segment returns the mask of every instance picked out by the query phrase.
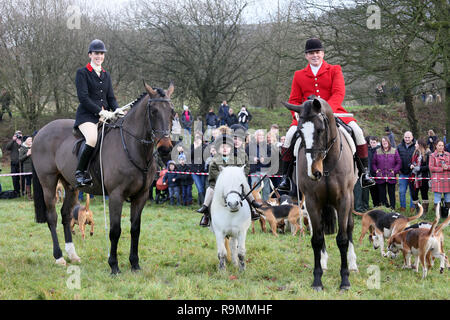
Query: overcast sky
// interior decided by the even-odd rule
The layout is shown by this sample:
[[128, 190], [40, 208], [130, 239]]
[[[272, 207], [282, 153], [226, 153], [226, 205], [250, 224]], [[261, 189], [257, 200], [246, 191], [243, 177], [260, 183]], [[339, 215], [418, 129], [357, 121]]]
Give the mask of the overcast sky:
[[[268, 14], [276, 12], [278, 4], [278, 1], [282, 4], [288, 0], [249, 0], [248, 0], [249, 4], [245, 16], [247, 21], [252, 20], [256, 18], [256, 20], [267, 18]], [[94, 1], [90, 0], [78, 0], [77, 2], [83, 7], [88, 7], [94, 10], [104, 8], [120, 10], [121, 7], [127, 5], [127, 3], [134, 0], [98, 0]]]

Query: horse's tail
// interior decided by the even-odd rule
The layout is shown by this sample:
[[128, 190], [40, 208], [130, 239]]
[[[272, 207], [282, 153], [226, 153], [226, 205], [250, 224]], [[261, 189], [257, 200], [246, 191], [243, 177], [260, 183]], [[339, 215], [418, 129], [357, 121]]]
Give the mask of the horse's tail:
[[332, 206], [328, 205], [325, 205], [322, 210], [322, 217], [321, 215], [322, 227], [325, 235], [334, 234], [336, 231], [336, 217], [335, 210]]
[[227, 237], [225, 237], [225, 246], [227, 254], [227, 261], [230, 262], [231, 262], [231, 252], [229, 244], [229, 238]]
[[40, 182], [34, 167], [34, 164], [32, 167], [32, 173], [33, 191], [33, 195], [35, 211], [35, 221], [38, 223], [45, 223], [47, 222], [47, 218], [46, 213], [47, 211], [44, 199], [43, 191], [42, 186]]

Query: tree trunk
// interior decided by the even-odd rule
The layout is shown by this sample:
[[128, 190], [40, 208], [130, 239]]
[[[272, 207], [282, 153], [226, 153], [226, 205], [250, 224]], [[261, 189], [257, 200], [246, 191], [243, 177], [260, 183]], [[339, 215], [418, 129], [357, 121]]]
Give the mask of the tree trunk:
[[404, 95], [405, 107], [409, 124], [410, 129], [411, 127], [411, 131], [413, 134], [413, 136], [417, 137], [419, 136], [419, 132], [418, 123], [416, 118], [414, 106], [413, 101], [413, 96], [410, 91], [411, 90], [407, 89]]

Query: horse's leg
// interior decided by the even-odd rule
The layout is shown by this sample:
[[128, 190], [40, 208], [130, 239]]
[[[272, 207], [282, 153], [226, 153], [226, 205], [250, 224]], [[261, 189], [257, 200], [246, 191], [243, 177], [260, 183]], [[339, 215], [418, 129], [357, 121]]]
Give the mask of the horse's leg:
[[336, 239], [337, 245], [339, 249], [341, 257], [341, 267], [340, 271], [341, 279], [340, 290], [347, 290], [350, 288], [349, 275], [347, 255], [349, 244], [349, 239], [347, 229], [348, 222], [351, 208], [350, 199], [346, 199], [345, 201], [341, 201], [340, 205], [337, 212], [338, 216], [339, 230]]
[[72, 239], [71, 216], [71, 212], [76, 203], [76, 200], [78, 196], [78, 192], [70, 190], [67, 183], [63, 182], [65, 190], [65, 195], [63, 205], [61, 209], [62, 222], [64, 231], [65, 243], [65, 249], [68, 255], [71, 262], [81, 262], [81, 258], [77, 255]]
[[240, 232], [238, 238], [238, 247], [237, 247], [239, 262], [239, 271], [241, 272], [245, 270], [245, 263], [246, 245], [245, 247], [246, 236], [247, 230], [243, 230], [245, 231]]
[[46, 218], [48, 227], [51, 233], [52, 240], [53, 244], [53, 255], [55, 259], [56, 264], [66, 266], [66, 262], [62, 255], [62, 251], [59, 244], [56, 228], [57, 224], [57, 213], [55, 207], [55, 202], [56, 198], [55, 196], [57, 183], [56, 178], [51, 178], [48, 176], [45, 181], [42, 178], [41, 183], [43, 191], [44, 199], [47, 211], [46, 212]]
[[311, 242], [314, 254], [314, 269], [313, 273], [314, 277], [312, 288], [317, 291], [323, 290], [323, 285], [321, 279], [323, 273], [322, 264], [321, 266], [322, 251], [325, 245], [325, 241], [322, 227], [318, 215], [313, 213], [319, 212], [317, 208], [308, 208], [308, 212], [310, 213], [311, 226], [313, 230], [313, 234], [311, 240]]
[[123, 204], [123, 200], [121, 196], [116, 194], [111, 194], [109, 197], [109, 206], [110, 226], [110, 230], [109, 235], [111, 246], [110, 250], [110, 254], [108, 262], [111, 268], [111, 274], [115, 275], [121, 272], [118, 266], [117, 253], [117, 247], [118, 243], [121, 233], [121, 216]]
[[231, 255], [231, 259], [232, 263], [236, 266], [238, 266], [238, 239], [235, 237], [231, 237], [230, 242]]
[[143, 193], [145, 194], [134, 200], [131, 203], [130, 217], [131, 227], [130, 234], [131, 232], [131, 243], [129, 260], [130, 262], [132, 271], [136, 271], [140, 270], [139, 261], [138, 250], [138, 246], [140, 233], [141, 221], [141, 217], [142, 211], [145, 205], [147, 192]]
[[226, 267], [226, 261], [227, 251], [225, 245], [225, 238], [224, 233], [220, 231], [214, 230], [216, 238], [216, 242], [217, 246], [219, 263], [219, 269], [220, 271], [224, 271]]
[[358, 272], [358, 268], [356, 260], [357, 260], [356, 254], [354, 248], [353, 239], [352, 237], [354, 225], [354, 221], [353, 217], [351, 213], [349, 213], [348, 224], [347, 229], [347, 233], [349, 241], [348, 252], [347, 257], [349, 265], [349, 270]]

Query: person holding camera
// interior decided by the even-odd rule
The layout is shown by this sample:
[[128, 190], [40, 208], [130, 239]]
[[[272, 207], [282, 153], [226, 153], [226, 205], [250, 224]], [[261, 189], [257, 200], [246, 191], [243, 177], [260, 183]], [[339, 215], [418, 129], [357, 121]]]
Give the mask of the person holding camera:
[[429, 169], [431, 173], [432, 192], [434, 193], [434, 205], [436, 206], [441, 200], [442, 194], [444, 194], [445, 204], [446, 208], [450, 208], [450, 153], [444, 150], [444, 143], [442, 140], [438, 140], [436, 144], [436, 148], [434, 152], [430, 155], [429, 164]]
[[[20, 148], [19, 149], [19, 160], [22, 164], [23, 172], [32, 172], [32, 161], [31, 157], [32, 137], [30, 136], [26, 137], [24, 142]], [[26, 193], [28, 200], [32, 200], [31, 189], [32, 175], [25, 175], [24, 177], [25, 187]]]
[[[20, 168], [21, 170], [19, 159], [19, 148], [21, 147], [22, 143], [23, 136], [21, 130], [15, 132], [11, 140], [6, 144], [6, 150], [10, 151], [10, 156], [11, 172], [12, 174], [21, 172]], [[20, 176], [12, 176], [12, 179], [14, 190], [20, 196]]]

